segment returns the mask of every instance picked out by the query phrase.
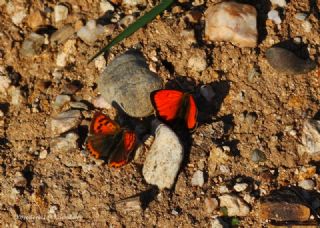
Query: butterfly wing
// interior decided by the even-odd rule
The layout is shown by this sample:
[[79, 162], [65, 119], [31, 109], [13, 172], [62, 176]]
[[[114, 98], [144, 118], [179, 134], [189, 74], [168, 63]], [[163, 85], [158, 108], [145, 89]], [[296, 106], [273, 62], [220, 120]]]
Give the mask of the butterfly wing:
[[176, 90], [170, 90], [162, 89], [164, 90], [160, 90], [154, 91], [151, 95], [151, 100], [153, 105], [157, 112], [157, 115], [162, 119], [169, 122], [175, 119], [178, 115], [182, 100], [183, 100], [184, 93], [180, 91]]
[[86, 143], [86, 147], [90, 154], [97, 159], [102, 158], [108, 158], [113, 147], [114, 147], [116, 139], [117, 138], [116, 135], [107, 135], [99, 134], [97, 135], [91, 135], [87, 137]]
[[90, 129], [90, 134], [97, 135], [101, 134], [106, 135], [112, 135], [120, 131], [120, 127], [116, 122], [112, 120], [106, 115], [100, 112], [96, 112], [91, 122]]
[[188, 107], [186, 117], [186, 122], [188, 129], [192, 129], [195, 128], [197, 121], [197, 109], [196, 104], [192, 95], [190, 95], [186, 98], [189, 99], [188, 103]]
[[119, 167], [125, 165], [128, 161], [129, 157], [131, 153], [135, 147], [137, 139], [135, 132], [128, 130], [124, 130], [122, 134], [122, 139], [120, 140], [110, 156], [109, 161], [108, 159], [109, 166], [114, 167]]

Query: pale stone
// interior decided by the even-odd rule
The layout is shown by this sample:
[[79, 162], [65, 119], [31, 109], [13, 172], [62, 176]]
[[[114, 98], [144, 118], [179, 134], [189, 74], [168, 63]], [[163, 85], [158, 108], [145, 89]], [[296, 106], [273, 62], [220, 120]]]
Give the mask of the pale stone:
[[56, 5], [54, 8], [54, 18], [56, 23], [58, 22], [66, 19], [68, 15], [68, 8], [66, 6], [62, 5]]
[[114, 12], [112, 11], [114, 11], [114, 7], [109, 1], [105, 0], [101, 0], [100, 3], [100, 12], [103, 13], [110, 11]]
[[268, 12], [268, 19], [272, 20], [275, 24], [281, 24], [281, 22], [282, 22], [280, 17], [279, 16], [279, 12], [276, 10], [272, 10]]
[[320, 121], [311, 119], [310, 120], [306, 120], [303, 127], [302, 140], [302, 145], [300, 145], [299, 150], [300, 154], [305, 153], [312, 155], [315, 155], [320, 153]]
[[309, 179], [305, 180], [303, 180], [298, 183], [298, 186], [306, 190], [313, 190], [315, 186], [315, 184], [313, 180]]
[[281, 7], [286, 7], [287, 3], [286, 4], [286, 0], [270, 0], [272, 5], [273, 5]]
[[192, 185], [194, 186], [198, 186], [202, 187], [204, 183], [204, 175], [202, 171], [201, 170], [197, 170], [193, 175], [191, 182]]
[[65, 67], [67, 63], [66, 57], [67, 59], [67, 54], [63, 52], [60, 53], [58, 53], [57, 56], [56, 61], [56, 65], [59, 67]]
[[59, 114], [51, 119], [51, 128], [52, 134], [53, 136], [57, 136], [76, 127], [80, 124], [81, 120], [81, 112], [78, 110], [71, 110]]
[[235, 184], [233, 188], [236, 190], [234, 191], [241, 192], [247, 189], [248, 185], [247, 183], [239, 183]]
[[257, 13], [255, 8], [251, 5], [243, 4], [232, 2], [224, 2], [211, 6], [206, 10], [205, 15], [205, 34], [206, 38], [212, 41], [229, 41], [236, 45], [240, 47], [256, 47], [257, 43], [257, 38], [258, 34], [257, 29]]
[[16, 25], [22, 24], [21, 23], [26, 16], [26, 14], [25, 10], [23, 10], [16, 12], [11, 18], [13, 23]]
[[249, 214], [250, 210], [250, 209], [246, 202], [244, 202], [244, 200], [235, 195], [230, 194], [226, 194], [219, 197], [220, 203], [220, 207], [225, 207], [227, 208], [228, 216], [245, 216]]
[[99, 37], [101, 35], [104, 33], [104, 27], [101, 25], [97, 25], [95, 20], [89, 20], [86, 24], [86, 25], [81, 28], [77, 33], [77, 36], [86, 43], [90, 45], [94, 43]]
[[203, 55], [198, 55], [192, 56], [189, 58], [187, 66], [192, 70], [196, 71], [197, 72], [201, 72], [205, 70], [207, 66], [206, 58], [205, 54]]
[[143, 168], [143, 175], [147, 183], [155, 185], [160, 189], [171, 188], [173, 185], [179, 170], [183, 157], [183, 147], [174, 131], [173, 132], [170, 128], [163, 124], [159, 124], [156, 120], [153, 124], [159, 126], [156, 128], [155, 139], [147, 155]]

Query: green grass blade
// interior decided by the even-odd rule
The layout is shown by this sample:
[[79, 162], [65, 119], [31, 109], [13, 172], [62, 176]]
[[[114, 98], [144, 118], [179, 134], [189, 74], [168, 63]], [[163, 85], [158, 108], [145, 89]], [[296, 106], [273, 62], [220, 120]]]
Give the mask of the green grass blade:
[[107, 45], [103, 48], [90, 59], [88, 63], [92, 61], [101, 54], [107, 52], [111, 47], [120, 42], [127, 37], [131, 35], [140, 28], [144, 26], [151, 21], [158, 15], [170, 6], [174, 1], [175, 0], [162, 0], [159, 4], [144, 15], [139, 18], [133, 23], [130, 25], [122, 32], [117, 36]]

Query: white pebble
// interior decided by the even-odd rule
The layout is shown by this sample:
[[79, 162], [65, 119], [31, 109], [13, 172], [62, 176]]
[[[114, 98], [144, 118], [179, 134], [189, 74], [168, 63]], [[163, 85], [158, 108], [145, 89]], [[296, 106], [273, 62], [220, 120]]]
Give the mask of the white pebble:
[[15, 25], [17, 25], [21, 24], [21, 23], [26, 16], [26, 14], [25, 10], [21, 10], [23, 11], [20, 11], [16, 13], [11, 17], [12, 21]]
[[193, 175], [191, 182], [192, 185], [194, 186], [198, 186], [202, 187], [204, 183], [204, 175], [202, 171], [201, 170], [197, 170]]
[[241, 192], [247, 189], [248, 185], [247, 183], [239, 183], [235, 184], [233, 188], [234, 188], [235, 191], [240, 192]]
[[206, 38], [212, 41], [229, 41], [240, 47], [255, 47], [257, 44], [257, 39], [258, 35], [257, 28], [257, 14], [256, 10], [253, 6], [246, 4], [242, 4], [234, 2], [223, 2], [209, 7], [205, 13], [205, 34]]
[[39, 159], [45, 159], [47, 157], [48, 151], [46, 150], [42, 150], [39, 155]]
[[86, 43], [90, 45], [94, 43], [99, 37], [100, 35], [104, 33], [104, 27], [101, 25], [97, 25], [95, 20], [89, 20], [86, 25], [81, 28], [77, 33], [77, 36]]
[[94, 61], [94, 64], [96, 68], [97, 68], [100, 73], [105, 69], [106, 65], [106, 61], [103, 55], [98, 56]]
[[286, 7], [287, 3], [286, 4], [286, 0], [270, 0], [272, 4], [273, 5], [278, 6], [284, 8], [282, 7]]
[[228, 212], [228, 216], [245, 216], [249, 214], [250, 210], [250, 209], [246, 202], [244, 202], [244, 200], [239, 197], [235, 195], [230, 194], [226, 194], [219, 197], [220, 203], [220, 207], [226, 207]]
[[67, 59], [67, 54], [63, 52], [60, 53], [58, 53], [57, 56], [56, 61], [56, 65], [59, 67], [65, 67], [67, 63], [66, 57]]
[[56, 5], [54, 8], [54, 18], [56, 23], [58, 22], [66, 19], [68, 15], [68, 8], [66, 6], [62, 5]]
[[313, 190], [315, 186], [315, 184], [313, 180], [309, 179], [305, 180], [303, 180], [298, 183], [298, 186], [306, 190]]
[[8, 78], [10, 77], [4, 76], [0, 76], [0, 97], [1, 97], [5, 98], [3, 97], [7, 96], [7, 91], [10, 86], [11, 82], [12, 81]]
[[146, 157], [143, 168], [142, 172], [146, 182], [150, 184], [157, 185], [159, 189], [170, 188], [173, 186], [175, 180], [179, 170], [184, 154], [183, 147], [179, 139], [175, 133], [170, 128], [163, 124], [159, 124], [159, 121], [154, 121], [152, 125], [158, 125], [157, 129], [156, 127], [155, 139]]
[[20, 89], [13, 86], [10, 86], [9, 90], [8, 88], [8, 93], [11, 97], [11, 104], [15, 106], [19, 106], [21, 103], [23, 99], [23, 97], [22, 97]]
[[100, 5], [100, 11], [101, 13], [105, 13], [109, 11], [114, 11], [114, 7], [109, 1], [105, 0], [101, 0]]
[[111, 109], [112, 107], [112, 105], [105, 101], [105, 99], [100, 95], [98, 96], [94, 99], [92, 103], [93, 103], [94, 107], [104, 109]]
[[279, 16], [279, 12], [276, 10], [272, 10], [268, 12], [268, 19], [269, 19], [275, 22], [275, 24], [281, 24], [281, 22], [282, 22], [280, 17]]

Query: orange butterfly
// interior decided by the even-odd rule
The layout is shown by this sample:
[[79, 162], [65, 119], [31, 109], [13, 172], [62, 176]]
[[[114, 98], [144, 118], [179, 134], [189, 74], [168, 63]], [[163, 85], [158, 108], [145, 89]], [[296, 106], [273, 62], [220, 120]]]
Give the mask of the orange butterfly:
[[177, 90], [161, 89], [163, 90], [158, 90], [151, 93], [151, 100], [154, 107], [156, 111], [158, 116], [162, 119], [167, 122], [172, 122], [176, 120], [184, 120], [188, 129], [195, 129], [197, 122], [197, 109], [196, 104], [194, 98], [191, 94], [182, 92]]
[[110, 167], [119, 167], [128, 163], [129, 156], [134, 149], [136, 144], [137, 138], [136, 133], [127, 129], [120, 127], [116, 122], [112, 120], [106, 115], [100, 112], [95, 113], [90, 126], [89, 135], [86, 141], [86, 147], [91, 155], [97, 158], [101, 158], [107, 160]]

